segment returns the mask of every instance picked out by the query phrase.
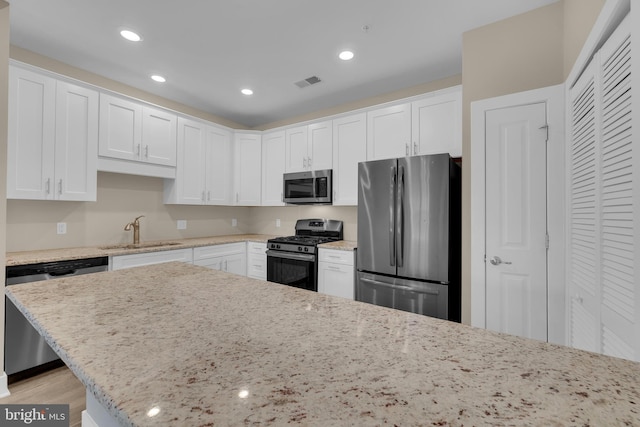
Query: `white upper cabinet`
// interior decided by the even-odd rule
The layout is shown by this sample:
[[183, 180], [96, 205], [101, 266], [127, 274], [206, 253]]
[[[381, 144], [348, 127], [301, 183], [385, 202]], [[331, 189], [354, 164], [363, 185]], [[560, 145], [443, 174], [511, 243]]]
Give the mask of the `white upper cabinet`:
[[194, 204], [231, 205], [231, 185], [232, 181], [231, 164], [231, 131], [209, 125], [201, 121], [180, 117], [178, 121], [177, 156], [176, 179], [165, 180], [165, 203], [178, 204]]
[[367, 160], [366, 156], [367, 152], [367, 117], [365, 112], [333, 120], [333, 188], [334, 192], [333, 205], [357, 205], [357, 197], [358, 163]]
[[264, 133], [262, 137], [262, 205], [267, 206], [281, 206], [285, 204], [282, 202], [283, 196], [283, 175], [285, 171], [285, 131], [272, 132]]
[[308, 165], [310, 169], [315, 170], [331, 169], [333, 165], [333, 122], [330, 120], [322, 122], [310, 124], [308, 127], [308, 136], [309, 140], [308, 147], [309, 156]]
[[114, 158], [128, 160], [138, 160], [140, 157], [142, 141], [142, 105], [132, 101], [102, 93], [100, 96], [100, 114], [99, 155]]
[[11, 199], [61, 200], [96, 201], [96, 162], [98, 130], [98, 92], [59, 80], [52, 77], [15, 66], [10, 66], [9, 89], [7, 188], [7, 197]]
[[261, 135], [259, 132], [236, 132], [234, 136], [234, 150], [235, 178], [234, 182], [235, 194], [234, 204], [242, 206], [257, 206], [261, 205], [261, 180], [262, 176], [261, 167], [262, 162]]
[[[99, 155], [104, 160], [99, 163], [100, 170], [163, 177], [175, 177], [175, 168], [177, 160], [177, 115], [168, 111], [152, 107], [133, 100], [104, 93], [100, 93], [100, 110]], [[136, 163], [118, 163], [113, 160], [131, 161]]]
[[309, 170], [308, 163], [309, 158], [307, 144], [308, 146], [308, 125], [286, 129], [286, 172], [296, 172]]
[[411, 155], [411, 103], [391, 106], [367, 112], [367, 160], [373, 160], [402, 157]]
[[144, 106], [142, 110], [142, 131], [141, 160], [155, 164], [171, 166], [176, 166], [176, 141], [177, 117], [175, 114], [147, 106]]
[[165, 203], [186, 204], [205, 204], [206, 148], [205, 144], [206, 132], [206, 125], [200, 122], [180, 117], [177, 126], [177, 163], [175, 179], [165, 180]]
[[286, 129], [286, 172], [296, 172], [325, 169], [331, 169], [332, 165], [332, 121], [327, 121]]
[[232, 205], [233, 178], [232, 169], [232, 131], [210, 125], [206, 129], [205, 178], [206, 176], [205, 192], [205, 203], [211, 205]]
[[416, 101], [412, 103], [412, 155], [448, 153], [453, 157], [462, 157], [462, 91], [460, 86], [452, 90], [446, 90], [439, 94]]

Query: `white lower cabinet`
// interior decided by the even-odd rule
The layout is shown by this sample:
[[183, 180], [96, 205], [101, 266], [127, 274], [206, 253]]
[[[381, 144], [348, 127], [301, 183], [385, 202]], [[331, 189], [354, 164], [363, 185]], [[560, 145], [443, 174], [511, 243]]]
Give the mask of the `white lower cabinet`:
[[190, 248], [186, 249], [179, 249], [163, 251], [141, 253], [126, 255], [113, 256], [110, 265], [112, 270], [116, 270], [162, 263], [176, 261], [191, 263], [193, 262], [193, 250]]
[[348, 251], [319, 248], [318, 281], [318, 292], [324, 294], [341, 297], [353, 300], [355, 293], [354, 251]]
[[247, 244], [247, 277], [263, 280], [266, 280], [266, 266], [267, 258], [266, 253], [267, 247], [267, 243], [249, 242]]
[[203, 247], [197, 247], [193, 249], [193, 264], [240, 275], [246, 275], [247, 255], [245, 242], [222, 244]]

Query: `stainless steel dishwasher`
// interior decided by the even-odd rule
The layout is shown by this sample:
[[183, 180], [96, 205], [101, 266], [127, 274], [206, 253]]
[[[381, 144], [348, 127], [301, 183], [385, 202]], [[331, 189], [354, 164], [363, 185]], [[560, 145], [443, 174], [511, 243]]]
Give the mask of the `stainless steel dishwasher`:
[[[57, 355], [23, 315], [5, 295], [5, 373], [10, 376], [26, 377], [33, 373], [39, 372], [48, 365], [59, 359]], [[108, 270], [108, 257], [93, 258], [43, 263], [6, 267], [6, 285], [11, 286], [26, 283], [94, 273]]]

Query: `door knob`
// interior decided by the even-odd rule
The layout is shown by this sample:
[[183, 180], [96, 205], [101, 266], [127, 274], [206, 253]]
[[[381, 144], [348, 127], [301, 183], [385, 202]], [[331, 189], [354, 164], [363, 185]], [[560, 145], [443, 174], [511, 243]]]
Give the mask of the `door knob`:
[[501, 257], [495, 256], [489, 260], [492, 265], [498, 265], [503, 264], [503, 263], [507, 265], [512, 264], [512, 262], [502, 261]]

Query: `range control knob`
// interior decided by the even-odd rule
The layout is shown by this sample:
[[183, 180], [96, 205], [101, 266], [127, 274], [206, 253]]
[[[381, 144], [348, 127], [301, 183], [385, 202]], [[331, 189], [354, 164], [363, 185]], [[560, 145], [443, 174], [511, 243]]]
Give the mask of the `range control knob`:
[[302, 251], [303, 250], [302, 247], [299, 246], [298, 249], [298, 251]]
[[280, 245], [278, 243], [276, 246], [277, 249], [280, 249]]
[[308, 252], [309, 250], [308, 246], [307, 248], [306, 246], [304, 249], [305, 252]]

